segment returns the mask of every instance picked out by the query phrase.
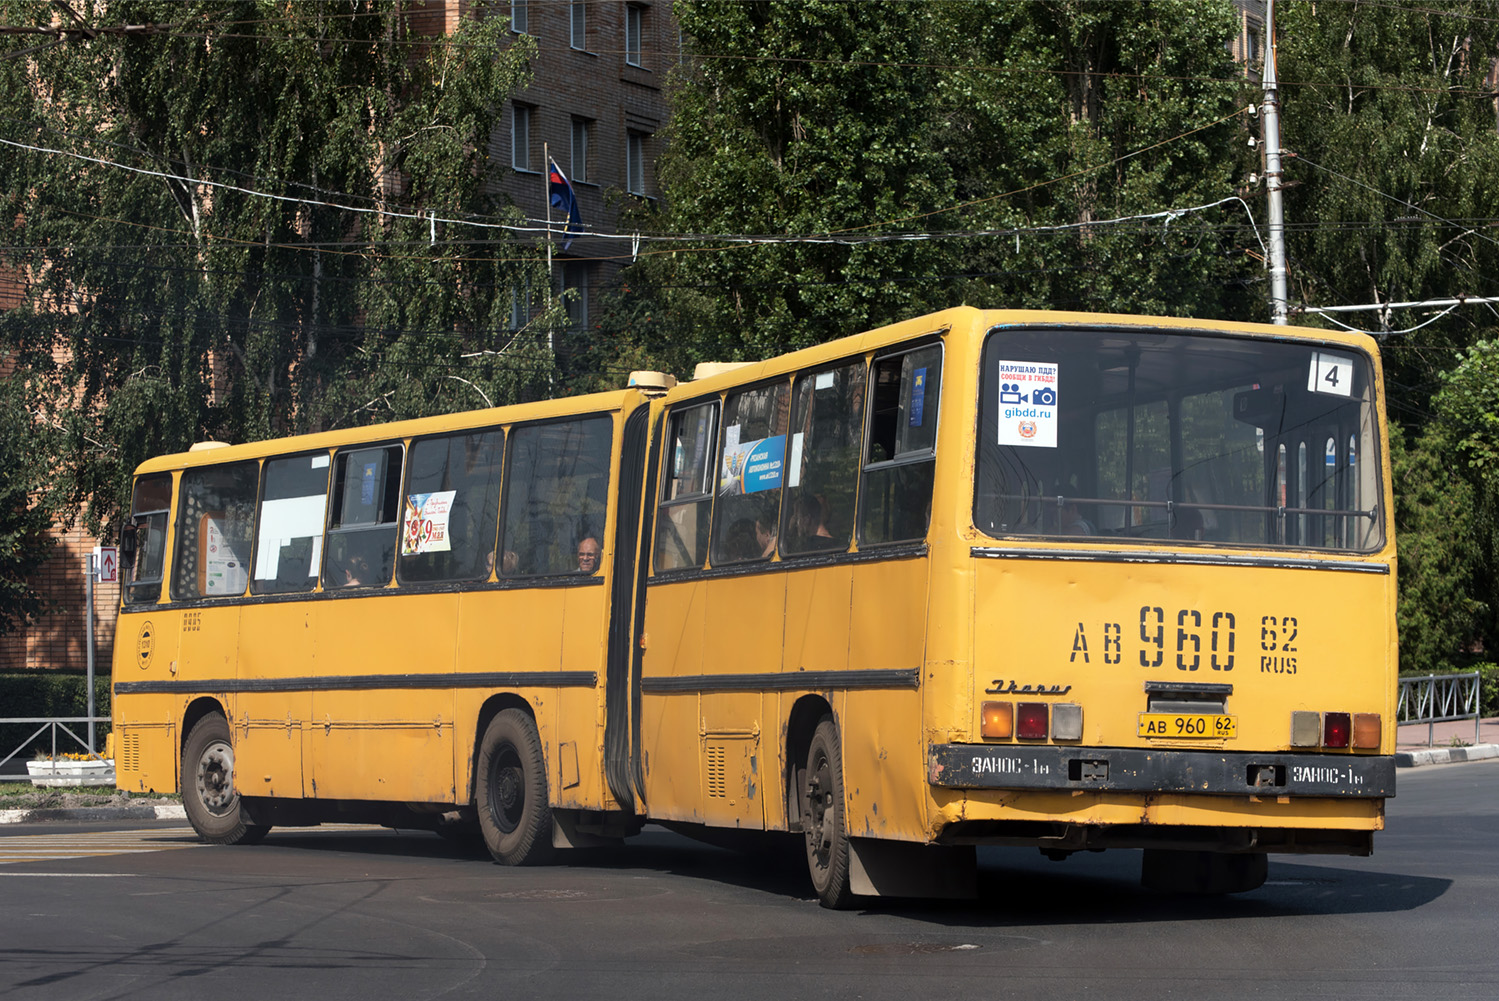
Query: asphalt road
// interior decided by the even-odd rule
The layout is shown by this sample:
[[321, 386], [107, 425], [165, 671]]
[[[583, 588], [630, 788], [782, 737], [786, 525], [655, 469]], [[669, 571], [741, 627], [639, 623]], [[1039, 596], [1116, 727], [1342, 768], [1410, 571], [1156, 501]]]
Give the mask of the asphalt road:
[[1388, 826], [1369, 859], [1273, 857], [1267, 886], [1239, 897], [1202, 900], [1160, 896], [1138, 887], [1138, 852], [1085, 855], [1055, 864], [1026, 849], [981, 852], [981, 898], [973, 902], [875, 902], [868, 910], [837, 913], [818, 908], [793, 857], [734, 855], [651, 827], [623, 849], [577, 853], [565, 864], [535, 870], [495, 867], [428, 834], [398, 835], [376, 829], [277, 830], [261, 847], [200, 847], [180, 824], [16, 825], [0, 829], [0, 995], [8, 999], [182, 999], [569, 998], [866, 998], [1183, 999], [1338, 998], [1495, 999], [1499, 987], [1499, 761], [1402, 771]]

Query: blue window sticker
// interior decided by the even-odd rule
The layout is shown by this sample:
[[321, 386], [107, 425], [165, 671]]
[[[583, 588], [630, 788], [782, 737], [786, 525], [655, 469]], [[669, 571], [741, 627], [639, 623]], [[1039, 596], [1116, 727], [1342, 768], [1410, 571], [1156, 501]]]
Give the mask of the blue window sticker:
[[926, 388], [926, 379], [927, 367], [922, 367], [914, 370], [910, 406], [909, 426], [918, 428], [922, 425], [924, 406], [924, 399]]
[[361, 505], [371, 505], [375, 502], [376, 482], [378, 466], [378, 462], [368, 462], [363, 465], [361, 487]]

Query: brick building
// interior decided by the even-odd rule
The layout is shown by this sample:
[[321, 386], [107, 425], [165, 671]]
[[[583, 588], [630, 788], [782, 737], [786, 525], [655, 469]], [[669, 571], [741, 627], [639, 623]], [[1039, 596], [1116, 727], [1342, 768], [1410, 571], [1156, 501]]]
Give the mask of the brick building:
[[[57, 549], [35, 578], [40, 590], [54, 601], [52, 610], [33, 625], [0, 638], [0, 671], [60, 667], [82, 669], [86, 666], [86, 634], [84, 630], [85, 559], [97, 541], [79, 526], [57, 525], [54, 529]], [[95, 586], [95, 631], [97, 668], [107, 670], [118, 598], [117, 584]], [[0, 265], [0, 313], [19, 306], [23, 300], [24, 277]], [[11, 375], [7, 362], [0, 369], [0, 375]]]
[[[512, 38], [528, 34], [536, 43], [531, 85], [508, 102], [489, 145], [489, 159], [497, 168], [494, 183], [533, 221], [547, 218], [546, 150], [572, 181], [585, 231], [565, 252], [554, 242], [553, 289], [574, 288], [579, 294], [569, 307], [571, 326], [586, 330], [591, 297], [628, 262], [629, 243], [588, 237], [587, 232], [615, 233], [620, 212], [634, 201], [658, 195], [652, 163], [660, 148], [656, 136], [666, 123], [665, 77], [678, 59], [680, 44], [669, 2], [637, 0], [509, 0], [428, 0], [410, 12], [416, 33], [436, 36], [452, 32], [463, 15], [509, 17]], [[38, 584], [55, 602], [54, 610], [34, 625], [0, 639], [0, 670], [65, 667], [83, 669], [87, 655], [83, 620], [85, 557], [97, 542], [79, 527], [57, 526], [58, 550], [41, 572]], [[116, 585], [99, 585], [95, 591], [97, 669], [108, 671], [118, 594]], [[512, 297], [511, 326], [520, 327], [544, 298], [545, 289], [516, 290]], [[21, 304], [24, 277], [0, 269], [0, 312]]]

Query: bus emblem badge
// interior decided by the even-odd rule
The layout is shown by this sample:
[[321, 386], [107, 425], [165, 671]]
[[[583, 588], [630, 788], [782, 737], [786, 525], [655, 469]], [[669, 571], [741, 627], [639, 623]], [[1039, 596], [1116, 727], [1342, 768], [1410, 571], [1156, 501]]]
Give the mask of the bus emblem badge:
[[151, 622], [147, 620], [142, 624], [137, 642], [138, 666], [142, 669], [149, 668], [154, 650], [154, 630]]
[[1020, 436], [1027, 439], [1033, 438], [1037, 433], [1037, 424], [1033, 421], [1020, 421], [1018, 428]]

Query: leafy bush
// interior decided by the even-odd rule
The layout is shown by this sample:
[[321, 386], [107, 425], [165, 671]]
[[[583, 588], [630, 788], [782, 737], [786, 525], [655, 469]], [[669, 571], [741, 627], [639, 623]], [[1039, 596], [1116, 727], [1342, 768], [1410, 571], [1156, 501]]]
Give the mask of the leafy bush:
[[[60, 670], [33, 670], [0, 674], [0, 718], [42, 718], [81, 717], [87, 715], [86, 673]], [[32, 736], [43, 724], [0, 724], [0, 759], [19, 749], [16, 759], [29, 760], [37, 750], [49, 753], [52, 749], [52, 737], [49, 731]], [[111, 679], [107, 670], [95, 676], [95, 708], [97, 716], [108, 716], [110, 712]], [[58, 752], [80, 751], [82, 747], [62, 733], [58, 733]], [[110, 725], [96, 724], [96, 750], [101, 750]], [[81, 738], [86, 739], [87, 724], [65, 724]]]

